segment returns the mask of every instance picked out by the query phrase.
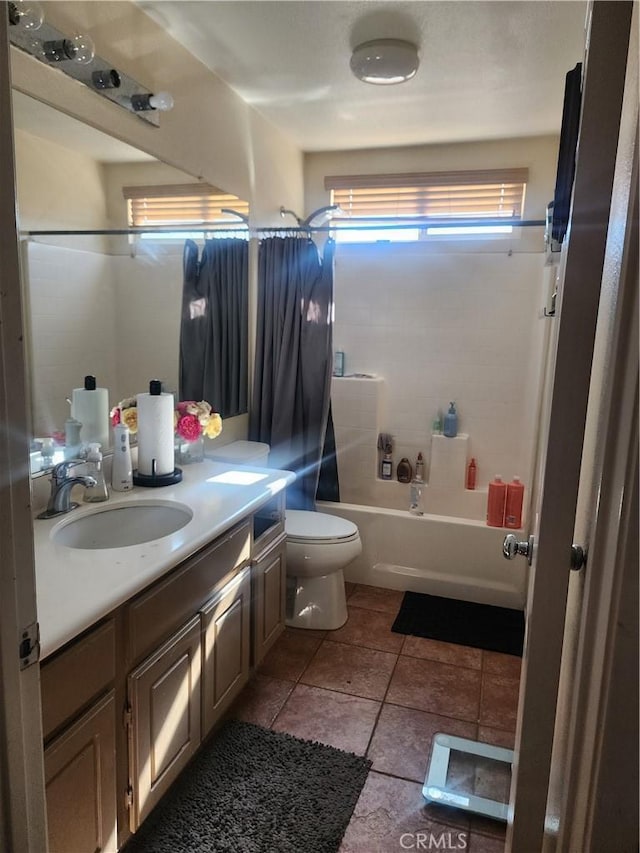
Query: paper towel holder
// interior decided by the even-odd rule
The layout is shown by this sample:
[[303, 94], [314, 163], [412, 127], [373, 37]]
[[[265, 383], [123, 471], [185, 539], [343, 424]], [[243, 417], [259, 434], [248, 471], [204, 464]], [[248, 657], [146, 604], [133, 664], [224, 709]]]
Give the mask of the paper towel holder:
[[181, 482], [183, 477], [182, 469], [176, 467], [173, 472], [166, 474], [158, 475], [154, 474], [148, 475], [141, 474], [136, 468], [133, 471], [132, 477], [134, 485], [146, 487], [160, 487], [172, 485]]

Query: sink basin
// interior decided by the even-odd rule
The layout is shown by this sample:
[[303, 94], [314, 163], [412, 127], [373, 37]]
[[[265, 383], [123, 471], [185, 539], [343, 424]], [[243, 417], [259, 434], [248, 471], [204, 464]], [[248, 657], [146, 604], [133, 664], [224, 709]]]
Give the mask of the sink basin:
[[70, 520], [54, 530], [50, 536], [55, 544], [78, 549], [107, 549], [137, 545], [171, 535], [186, 525], [194, 515], [188, 506], [176, 502], [162, 501], [143, 503], [129, 503], [104, 509]]

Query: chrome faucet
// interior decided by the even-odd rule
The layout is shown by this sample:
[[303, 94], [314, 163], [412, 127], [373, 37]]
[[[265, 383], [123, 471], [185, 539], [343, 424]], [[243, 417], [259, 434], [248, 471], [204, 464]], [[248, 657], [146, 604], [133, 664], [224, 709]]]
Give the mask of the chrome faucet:
[[46, 519], [67, 513], [79, 505], [71, 500], [71, 492], [74, 485], [81, 485], [85, 487], [96, 486], [96, 479], [91, 476], [69, 476], [69, 469], [76, 465], [84, 464], [86, 460], [82, 459], [72, 459], [61, 462], [52, 469], [51, 480], [51, 492], [46, 510], [36, 516], [40, 519]]

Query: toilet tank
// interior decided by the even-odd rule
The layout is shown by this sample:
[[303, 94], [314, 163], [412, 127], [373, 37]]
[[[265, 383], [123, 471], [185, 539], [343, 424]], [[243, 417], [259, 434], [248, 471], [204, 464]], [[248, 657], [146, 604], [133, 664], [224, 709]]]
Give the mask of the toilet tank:
[[234, 464], [261, 467], [267, 467], [270, 447], [267, 443], [239, 440], [215, 449], [211, 453], [207, 453], [207, 458], [229, 464]]

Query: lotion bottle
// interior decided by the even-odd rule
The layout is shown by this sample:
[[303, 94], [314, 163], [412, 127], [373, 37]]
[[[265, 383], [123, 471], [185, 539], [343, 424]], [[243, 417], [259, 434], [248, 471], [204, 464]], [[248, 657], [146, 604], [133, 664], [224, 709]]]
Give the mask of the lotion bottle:
[[133, 489], [132, 468], [132, 463], [129, 439], [129, 428], [124, 424], [120, 423], [114, 427], [113, 431], [114, 435], [114, 452], [112, 466], [112, 488], [116, 491], [127, 491]]
[[99, 443], [94, 442], [89, 444], [89, 449], [87, 457], [87, 473], [95, 479], [97, 485], [85, 487], [84, 502], [100, 502], [108, 500], [108, 492], [104, 477], [103, 466], [103, 459]]
[[455, 406], [455, 402], [451, 401], [449, 405], [449, 409], [444, 418], [443, 434], [447, 437], [456, 437], [458, 430], [458, 418]]

